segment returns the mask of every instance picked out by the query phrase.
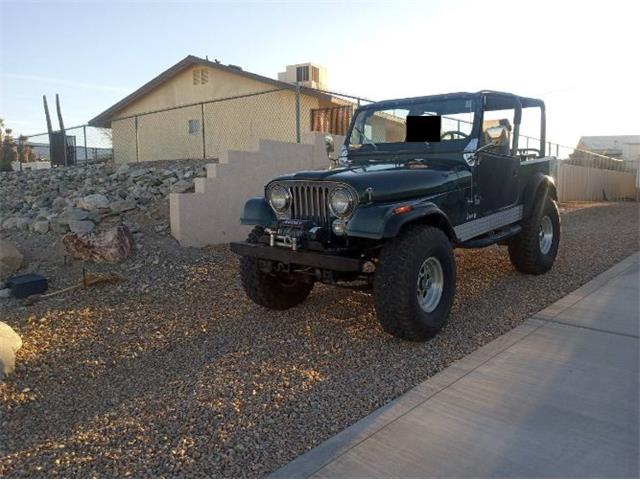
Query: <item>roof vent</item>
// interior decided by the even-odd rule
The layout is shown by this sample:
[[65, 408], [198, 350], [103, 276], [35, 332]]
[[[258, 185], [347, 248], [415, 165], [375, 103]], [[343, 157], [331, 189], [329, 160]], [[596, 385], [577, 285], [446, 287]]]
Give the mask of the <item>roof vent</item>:
[[241, 67], [237, 65], [232, 64], [228, 64], [228, 67], [238, 70], [243, 70], [242, 67]]

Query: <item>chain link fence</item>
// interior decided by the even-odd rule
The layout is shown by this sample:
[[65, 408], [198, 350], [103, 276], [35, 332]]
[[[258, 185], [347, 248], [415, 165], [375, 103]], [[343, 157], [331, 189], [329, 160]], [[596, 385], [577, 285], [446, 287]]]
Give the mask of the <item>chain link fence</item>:
[[108, 161], [113, 158], [112, 139], [112, 130], [107, 128], [98, 128], [86, 125], [65, 128], [64, 138], [61, 131], [55, 131], [50, 135], [46, 133], [19, 136], [16, 141], [19, 162], [18, 169], [29, 168], [47, 168], [51, 166], [52, 154], [57, 148], [66, 149], [65, 153], [58, 150], [56, 157], [64, 160], [57, 162], [62, 165], [80, 165], [90, 163], [96, 163]]
[[147, 112], [113, 119], [111, 125], [114, 139], [114, 157], [116, 162], [140, 162], [156, 160], [217, 159], [226, 150], [249, 150], [255, 148], [260, 140], [275, 140], [294, 143], [299, 142], [305, 133], [317, 131], [344, 135], [356, 108], [368, 100], [353, 96], [317, 90], [305, 87], [292, 86], [155, 111]]

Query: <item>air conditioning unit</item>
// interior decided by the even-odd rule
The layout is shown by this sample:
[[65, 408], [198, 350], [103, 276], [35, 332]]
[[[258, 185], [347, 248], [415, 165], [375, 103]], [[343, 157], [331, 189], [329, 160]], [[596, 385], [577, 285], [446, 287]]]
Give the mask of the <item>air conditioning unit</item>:
[[293, 84], [297, 83], [303, 86], [322, 90], [326, 90], [326, 69], [318, 64], [310, 63], [300, 63], [302, 64], [287, 65], [285, 71], [278, 74], [278, 80]]

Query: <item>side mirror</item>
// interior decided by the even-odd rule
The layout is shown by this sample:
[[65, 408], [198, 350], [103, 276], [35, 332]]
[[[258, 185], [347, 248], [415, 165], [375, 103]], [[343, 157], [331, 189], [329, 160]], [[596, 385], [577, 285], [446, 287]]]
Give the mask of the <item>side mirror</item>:
[[335, 145], [333, 137], [330, 135], [326, 135], [324, 138], [325, 149], [328, 156], [332, 153], [333, 153], [335, 149]]
[[332, 157], [331, 155], [335, 150], [335, 145], [333, 137], [330, 135], [326, 135], [324, 138], [325, 148], [329, 162], [329, 170], [336, 168], [338, 165], [338, 159]]

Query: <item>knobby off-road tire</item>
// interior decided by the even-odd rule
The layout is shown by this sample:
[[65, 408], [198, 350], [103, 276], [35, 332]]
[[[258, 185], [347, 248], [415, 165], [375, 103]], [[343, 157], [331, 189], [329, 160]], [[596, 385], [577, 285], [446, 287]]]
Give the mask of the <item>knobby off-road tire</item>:
[[[240, 257], [240, 270], [241, 282], [247, 296], [258, 305], [274, 310], [284, 310], [294, 307], [305, 300], [313, 288], [313, 281], [306, 281], [289, 278], [279, 277], [261, 271], [258, 265], [258, 259], [251, 257]], [[265, 230], [261, 227], [255, 227], [247, 237], [247, 243], [257, 243]]]
[[[456, 283], [456, 267], [452, 247], [448, 238], [441, 230], [430, 226], [416, 225], [408, 228], [398, 237], [392, 240], [383, 247], [374, 281], [374, 300], [378, 319], [385, 331], [399, 338], [416, 341], [424, 341], [434, 336], [446, 323], [454, 299]], [[438, 282], [441, 286], [441, 292], [438, 299], [428, 292]], [[426, 280], [425, 271], [431, 271], [431, 284]]]
[[509, 242], [508, 249], [510, 259], [515, 268], [522, 273], [538, 275], [546, 272], [553, 266], [558, 250], [560, 238], [560, 219], [557, 205], [552, 198], [545, 194], [537, 199], [534, 209], [529, 217], [524, 220], [522, 231]]

